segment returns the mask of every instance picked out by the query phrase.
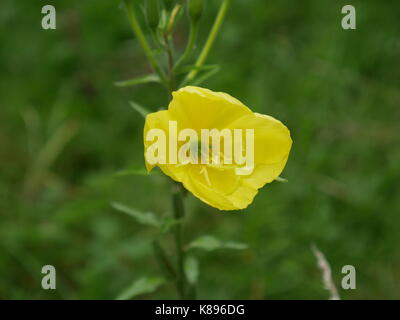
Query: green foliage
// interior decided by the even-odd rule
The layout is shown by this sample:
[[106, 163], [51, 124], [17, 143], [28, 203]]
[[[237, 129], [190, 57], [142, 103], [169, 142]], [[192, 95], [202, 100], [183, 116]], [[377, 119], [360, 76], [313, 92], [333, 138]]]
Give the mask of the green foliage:
[[147, 75], [138, 77], [128, 80], [115, 82], [115, 85], [119, 87], [123, 87], [132, 86], [140, 84], [142, 84], [154, 82], [160, 82], [160, 79], [158, 75], [156, 74], [149, 74]]
[[[189, 217], [183, 227], [185, 241], [197, 238], [206, 232], [220, 239], [232, 239], [248, 244], [247, 250], [216, 250], [212, 252], [190, 249], [202, 265], [197, 297], [212, 299], [328, 299], [310, 244], [316, 243], [332, 266], [333, 277], [343, 299], [397, 299], [400, 285], [399, 217], [398, 182], [400, 178], [399, 125], [399, 84], [398, 2], [354, 1], [357, 12], [357, 30], [343, 31], [340, 26], [342, 1], [234, 1], [207, 63], [220, 65], [220, 73], [203, 84], [213, 90], [231, 93], [254, 110], [280, 119], [291, 129], [294, 145], [283, 175], [289, 183], [273, 183], [260, 190], [253, 204], [242, 213], [221, 213], [188, 196]], [[133, 39], [123, 12], [115, 1], [79, 1], [57, 2], [57, 30], [45, 31], [40, 28], [41, 2], [5, 0], [0, 15], [2, 29], [11, 31], [3, 35], [0, 51], [0, 70], [6, 81], [0, 81], [0, 276], [0, 299], [109, 299], [115, 297], [133, 278], [161, 272], [153, 256], [152, 238], [159, 228], [143, 226], [128, 214], [121, 214], [109, 206], [111, 202], [121, 203], [140, 212], [153, 212], [163, 225], [161, 214], [170, 210], [169, 187], [161, 174], [147, 175], [145, 170], [131, 164], [143, 164], [143, 118], [127, 109], [127, 102], [133, 99], [153, 112], [167, 105], [165, 94], [157, 83], [119, 88], [109, 85], [118, 80], [151, 73], [137, 41]], [[208, 1], [199, 34], [198, 53], [212, 23], [220, 1]], [[357, 290], [340, 290], [341, 266], [353, 264], [357, 271]], [[41, 266], [51, 264], [57, 268], [57, 290], [41, 290]], [[142, 298], [176, 299], [175, 286], [167, 282]], [[174, 27], [177, 38], [185, 40], [188, 32], [183, 19]], [[61, 143], [43, 159], [43, 153], [59, 136]], [[25, 190], [39, 161], [40, 177]], [[144, 173], [114, 176], [121, 168]], [[167, 253], [174, 251], [167, 243], [161, 243]], [[176, 51], [183, 50], [178, 40]]]
[[204, 9], [204, 4], [205, 0], [188, 0], [188, 13], [190, 18], [194, 21], [196, 21], [200, 19], [203, 13]]
[[145, 118], [149, 112], [146, 108], [137, 103], [133, 101], [130, 101], [129, 103], [133, 110], [134, 110], [140, 114], [143, 118]]
[[158, 26], [159, 22], [159, 0], [147, 0], [145, 1], [146, 7], [146, 17], [148, 26], [152, 29], [154, 29]]
[[193, 285], [197, 283], [198, 282], [199, 272], [199, 264], [197, 259], [192, 256], [188, 256], [185, 260], [184, 269], [185, 267], [185, 274], [189, 284]]
[[219, 68], [219, 66], [217, 65], [204, 65], [200, 66], [192, 65], [188, 65], [186, 66], [182, 66], [176, 69], [176, 73], [178, 74], [182, 74], [187, 73], [193, 70], [200, 71], [208, 71]]
[[225, 242], [218, 239], [212, 236], [208, 235], [204, 235], [194, 240], [188, 244], [188, 249], [195, 248], [202, 249], [208, 251], [212, 251], [218, 249], [232, 249], [239, 250], [246, 249], [248, 245], [244, 244], [235, 242]]
[[126, 300], [131, 299], [137, 296], [154, 292], [158, 287], [164, 283], [164, 279], [163, 279], [159, 277], [144, 277], [137, 280], [128, 288], [119, 295], [116, 299], [117, 300]]
[[173, 218], [169, 216], [167, 216], [163, 218], [161, 228], [161, 233], [166, 233], [172, 229], [175, 226], [182, 223], [182, 220], [178, 220]]
[[127, 214], [135, 219], [138, 223], [151, 226], [160, 227], [161, 223], [154, 214], [150, 212], [146, 212], [144, 213], [124, 205], [119, 203], [112, 203], [111, 206], [115, 209], [119, 211]]

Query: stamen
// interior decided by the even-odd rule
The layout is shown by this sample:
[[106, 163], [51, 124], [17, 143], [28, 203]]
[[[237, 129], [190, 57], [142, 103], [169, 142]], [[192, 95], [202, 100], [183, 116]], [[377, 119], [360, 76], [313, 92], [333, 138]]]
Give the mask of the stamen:
[[208, 185], [211, 186], [211, 181], [210, 181], [208, 173], [207, 168], [206, 166], [202, 166], [201, 171], [200, 169], [200, 174], [203, 174], [204, 173], [205, 178]]

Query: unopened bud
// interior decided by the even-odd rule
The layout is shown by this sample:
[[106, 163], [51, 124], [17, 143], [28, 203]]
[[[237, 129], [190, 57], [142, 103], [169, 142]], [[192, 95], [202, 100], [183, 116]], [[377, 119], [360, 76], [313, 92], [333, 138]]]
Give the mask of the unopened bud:
[[159, 21], [159, 0], [146, 0], [146, 17], [148, 25], [151, 29], [153, 29], [157, 28]]
[[165, 7], [168, 11], [171, 10], [175, 3], [175, 0], [163, 0]]
[[194, 21], [196, 21], [200, 19], [202, 15], [204, 8], [204, 1], [206, 0], [188, 0], [188, 9], [189, 17]]

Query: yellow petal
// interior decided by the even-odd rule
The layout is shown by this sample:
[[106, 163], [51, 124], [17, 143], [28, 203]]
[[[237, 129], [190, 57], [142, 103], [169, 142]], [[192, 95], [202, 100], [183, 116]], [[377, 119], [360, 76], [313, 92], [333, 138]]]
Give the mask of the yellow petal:
[[[202, 201], [220, 210], [237, 210], [246, 208], [253, 200], [257, 192], [256, 189], [240, 184], [240, 182], [236, 184], [235, 188], [230, 188], [230, 193], [226, 193], [224, 189], [220, 189], [208, 184], [206, 180], [200, 179], [195, 174], [191, 174], [186, 176], [183, 182], [185, 188], [187, 189]], [[232, 177], [228, 178], [232, 180]]]
[[173, 99], [169, 106], [169, 111], [187, 127], [197, 130], [210, 128], [214, 128], [218, 129], [226, 127], [226, 125], [243, 116], [252, 114], [251, 110], [238, 100], [227, 94], [226, 93], [216, 92], [203, 88], [190, 86], [187, 86], [173, 93]]
[[[158, 164], [158, 165], [162, 171], [176, 181], [182, 181], [185, 171], [184, 167], [177, 164], [168, 164], [169, 152], [169, 143], [168, 139], [169, 133], [169, 121], [177, 121], [178, 125], [177, 130], [183, 129], [179, 125], [178, 119], [174, 118], [172, 114], [168, 110], [160, 111], [148, 114], [146, 117], [144, 129], [144, 139], [145, 153], [147, 149], [153, 142], [146, 141], [146, 137], [149, 130], [154, 129], [160, 129], [164, 131], [166, 136], [166, 154], [167, 164]], [[157, 165], [150, 164], [145, 157], [145, 164], [148, 171], [154, 168]]]
[[233, 170], [218, 171], [218, 170], [208, 170], [209, 180], [193, 171], [186, 180], [184, 184], [186, 188], [203, 201], [221, 210], [236, 210], [246, 208], [252, 201], [260, 188], [276, 179], [282, 172], [286, 164], [292, 143], [289, 130], [279, 121], [272, 117], [255, 113], [244, 116], [231, 123], [228, 127], [231, 129], [254, 129], [254, 134], [255, 168], [251, 174], [239, 176], [235, 175]]
[[204, 165], [192, 165], [189, 170], [189, 174], [192, 180], [198, 181], [200, 183], [207, 186], [220, 194], [227, 195], [232, 194], [237, 188], [240, 181], [240, 176], [236, 175], [234, 169], [221, 170], [217, 169]]
[[289, 129], [278, 120], [270, 116], [257, 113], [252, 113], [251, 115], [247, 115], [235, 121], [229, 125], [230, 129], [254, 129], [254, 151], [255, 155], [254, 159], [256, 164], [275, 164], [284, 161], [286, 162], [292, 144]]
[[[246, 208], [253, 200], [259, 188], [272, 181], [280, 175], [286, 164], [292, 143], [289, 130], [279, 121], [270, 116], [254, 113], [239, 101], [227, 94], [215, 92], [203, 88], [188, 86], [173, 93], [173, 97], [168, 110], [152, 113], [147, 116], [144, 131], [145, 138], [149, 129], [156, 128], [164, 130], [167, 137], [166, 156], [168, 160], [168, 149], [169, 121], [173, 120], [177, 122], [178, 131], [184, 128], [191, 128], [198, 132], [202, 129], [242, 129], [244, 133], [246, 129], [254, 129], [254, 153], [255, 167], [250, 175], [237, 175], [235, 171], [235, 165], [225, 166], [219, 166], [196, 164], [158, 164], [162, 171], [176, 181], [182, 182], [185, 187], [202, 201], [221, 210], [236, 210]], [[146, 162], [149, 171], [154, 166]], [[145, 150], [151, 143], [145, 141]]]

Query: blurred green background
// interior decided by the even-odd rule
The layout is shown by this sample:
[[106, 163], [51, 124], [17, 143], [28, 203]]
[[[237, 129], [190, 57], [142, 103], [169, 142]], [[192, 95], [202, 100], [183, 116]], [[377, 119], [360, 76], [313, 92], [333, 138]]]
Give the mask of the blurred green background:
[[[249, 250], [197, 252], [201, 267], [198, 297], [205, 299], [327, 299], [329, 295], [324, 288], [310, 245], [315, 242], [331, 263], [335, 283], [340, 287], [342, 265], [354, 265], [357, 271], [357, 290], [339, 290], [343, 299], [395, 299], [400, 297], [399, 201], [400, 159], [399, 137], [400, 103], [400, 56], [399, 21], [400, 3], [396, 1], [351, 1], [357, 11], [357, 30], [341, 29], [341, 8], [349, 1], [265, 1], [234, 0], [208, 63], [220, 63], [221, 71], [203, 85], [213, 90], [228, 92], [256, 111], [274, 116], [290, 127], [294, 144], [283, 175], [290, 183], [272, 183], [263, 188], [248, 209], [238, 213], [221, 213], [191, 196], [187, 198], [188, 218], [184, 228], [186, 241], [206, 233], [223, 239], [248, 243]], [[144, 120], [128, 106], [128, 100], [135, 100], [153, 110], [167, 106], [163, 89], [155, 84], [120, 89], [113, 82], [148, 73], [149, 67], [140, 48], [132, 35], [126, 15], [117, 1], [22, 1], [2, 0], [0, 15], [0, 299], [113, 299], [135, 279], [160, 273], [153, 258], [150, 243], [155, 231], [137, 224], [131, 217], [111, 209], [110, 202], [116, 201], [160, 215], [171, 212], [168, 180], [160, 176], [115, 176], [120, 169], [143, 166], [142, 131]], [[41, 27], [41, 9], [44, 4], [54, 4], [57, 10], [57, 30], [44, 31]], [[41, 268], [48, 263], [57, 268], [57, 290], [43, 290]], [[206, 14], [201, 23], [201, 41], [206, 37], [218, 8], [219, 0], [208, 0]], [[144, 299], [176, 299], [175, 287], [168, 283], [155, 293], [139, 296]], [[175, 33], [177, 47], [182, 48], [187, 35], [187, 24], [183, 18]], [[164, 247], [173, 254], [172, 238], [165, 237]]]

